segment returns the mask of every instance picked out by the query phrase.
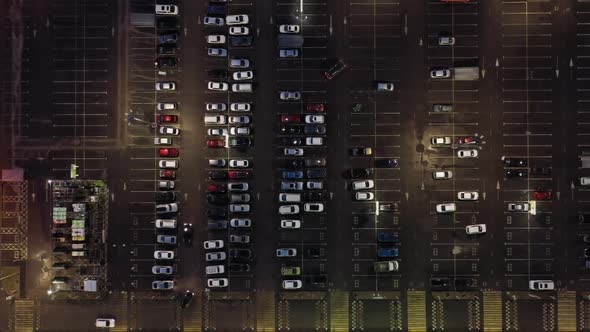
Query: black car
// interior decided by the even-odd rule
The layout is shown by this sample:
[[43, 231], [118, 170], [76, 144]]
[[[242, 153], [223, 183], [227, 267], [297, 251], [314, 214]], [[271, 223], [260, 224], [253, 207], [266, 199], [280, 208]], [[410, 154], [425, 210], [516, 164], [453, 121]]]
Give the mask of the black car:
[[208, 174], [208, 178], [212, 180], [219, 180], [226, 179], [228, 175], [227, 171], [210, 171]]
[[175, 58], [169, 57], [165, 57], [163, 58], [158, 58], [155, 60], [155, 64], [159, 69], [168, 68], [172, 68], [177, 66], [177, 61]]
[[325, 198], [325, 194], [322, 192], [306, 192], [303, 194], [304, 200], [309, 201], [324, 201], [326, 197]]
[[289, 146], [298, 146], [302, 144], [302, 139], [298, 137], [286, 137], [282, 139], [284, 145]]
[[476, 286], [476, 280], [472, 278], [455, 278], [454, 283], [455, 287], [459, 290], [463, 290], [472, 288]]
[[233, 46], [251, 46], [253, 42], [253, 37], [251, 36], [230, 36], [229, 41], [230, 39], [230, 45]]
[[208, 203], [218, 205], [223, 205], [228, 203], [228, 200], [227, 195], [223, 194], [219, 194], [209, 193], [207, 195], [207, 199]]
[[159, 45], [157, 48], [157, 54], [160, 55], [174, 55], [176, 52], [176, 46], [174, 45]]
[[303, 250], [303, 256], [309, 258], [316, 258], [320, 257], [321, 253], [321, 250], [318, 248], [312, 247], [308, 247]]
[[367, 156], [372, 155], [372, 148], [368, 147], [354, 147], [350, 149], [350, 155], [353, 156]]
[[227, 210], [225, 208], [219, 207], [209, 207], [207, 210], [207, 216], [214, 219], [220, 219], [225, 218], [227, 214]]
[[376, 159], [375, 162], [375, 167], [388, 168], [397, 168], [399, 165], [399, 161], [396, 159]]
[[324, 72], [325, 77], [329, 80], [333, 78], [345, 68], [346, 68], [346, 65], [340, 58], [337, 62], [330, 66], [328, 70]]
[[207, 10], [207, 14], [210, 15], [225, 15], [226, 11], [226, 6], [224, 5], [209, 5]]
[[325, 286], [326, 283], [327, 285], [328, 280], [326, 275], [315, 275], [313, 276], [304, 276], [304, 284], [318, 286]]
[[164, 34], [159, 36], [159, 43], [176, 43], [178, 39], [178, 35], [177, 33], [174, 33], [170, 34]]
[[175, 29], [179, 27], [178, 22], [176, 19], [170, 18], [162, 18], [157, 20], [157, 28], [160, 29]]
[[304, 129], [304, 133], [307, 134], [325, 134], [326, 132], [326, 127], [323, 125], [305, 125]]
[[189, 308], [192, 303], [192, 300], [194, 296], [194, 294], [192, 291], [188, 290], [187, 290], [184, 295], [181, 301], [181, 308]]
[[239, 148], [244, 148], [250, 146], [252, 142], [250, 138], [241, 137], [238, 137], [230, 139], [230, 147]]
[[320, 158], [316, 159], [305, 159], [305, 166], [308, 167], [321, 167], [326, 165], [326, 162], [324, 158]]
[[387, 204], [379, 204], [379, 211], [382, 213], [388, 213], [395, 212], [399, 212], [399, 204], [397, 203], [389, 203]]
[[157, 203], [167, 203], [174, 202], [176, 199], [176, 193], [172, 192], [156, 192], [156, 194], [155, 199]]
[[250, 270], [250, 265], [248, 264], [242, 263], [238, 263], [236, 264], [229, 264], [229, 271], [232, 272], [249, 272]]
[[251, 257], [251, 250], [247, 249], [230, 249], [229, 252], [229, 256], [230, 258], [239, 259], [250, 259]]
[[190, 223], [184, 223], [183, 226], [183, 239], [185, 246], [189, 247], [192, 246], [193, 234], [193, 225]]
[[547, 167], [532, 167], [530, 171], [530, 174], [533, 175], [545, 176], [549, 176], [553, 173], [552, 172], [551, 168]]
[[354, 168], [350, 169], [350, 177], [354, 179], [355, 178], [362, 178], [371, 177], [373, 174], [373, 169], [371, 168]]
[[304, 164], [304, 161], [300, 159], [290, 159], [286, 160], [286, 167], [291, 168], [302, 168]]
[[512, 178], [519, 178], [524, 179], [528, 177], [528, 171], [525, 169], [511, 169], [505, 171], [505, 177], [509, 179]]
[[325, 178], [327, 174], [325, 169], [315, 169], [311, 170], [307, 170], [306, 175], [306, 177], [310, 179]]
[[451, 286], [451, 282], [450, 278], [444, 277], [439, 277], [435, 278], [431, 278], [430, 280], [430, 284], [431, 288], [438, 289], [442, 289], [447, 288]]
[[292, 125], [281, 125], [280, 128], [281, 133], [286, 134], [300, 134], [301, 132], [301, 128], [300, 126]]
[[213, 69], [208, 71], [208, 75], [210, 78], [219, 79], [227, 79], [228, 75], [228, 74], [227, 70], [221, 69]]
[[527, 167], [528, 164], [527, 159], [523, 158], [507, 158], [503, 156], [501, 159], [508, 167]]
[[209, 220], [208, 223], [208, 230], [222, 230], [227, 228], [227, 221], [225, 220]]

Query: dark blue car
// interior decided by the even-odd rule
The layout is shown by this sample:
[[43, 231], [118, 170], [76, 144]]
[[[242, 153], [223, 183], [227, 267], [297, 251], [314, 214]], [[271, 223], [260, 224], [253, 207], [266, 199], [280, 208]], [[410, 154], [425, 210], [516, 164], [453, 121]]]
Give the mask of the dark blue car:
[[387, 258], [398, 257], [398, 248], [379, 248], [377, 253], [378, 257], [383, 258]]
[[299, 179], [303, 178], [303, 172], [301, 171], [283, 171], [282, 173], [282, 177], [285, 179]]
[[377, 237], [377, 241], [383, 243], [395, 243], [399, 242], [399, 235], [395, 233], [389, 232], [380, 232]]

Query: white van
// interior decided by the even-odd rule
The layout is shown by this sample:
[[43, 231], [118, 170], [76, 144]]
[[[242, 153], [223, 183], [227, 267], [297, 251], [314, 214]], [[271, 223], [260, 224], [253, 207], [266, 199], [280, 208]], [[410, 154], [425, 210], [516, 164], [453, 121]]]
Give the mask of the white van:
[[297, 193], [280, 193], [279, 196], [279, 201], [282, 202], [300, 202], [301, 200], [301, 194]]
[[253, 88], [251, 83], [238, 83], [236, 84], [232, 84], [232, 91], [235, 92], [252, 92]]
[[206, 269], [206, 273], [207, 275], [216, 274], [223, 274], [225, 271], [224, 265], [213, 265], [211, 266], [207, 266]]
[[115, 319], [109, 318], [97, 318], [95, 322], [95, 327], [100, 328], [112, 328], [116, 326], [115, 323]]
[[172, 229], [176, 228], [177, 223], [176, 219], [156, 219], [155, 224], [157, 229], [158, 228], [167, 228]]
[[159, 165], [160, 168], [167, 169], [177, 169], [179, 164], [178, 161], [179, 160], [160, 160], [158, 165]]
[[172, 143], [172, 138], [164, 137], [155, 137], [154, 140], [154, 144], [157, 145], [171, 145]]
[[204, 118], [205, 125], [206, 124], [225, 124], [226, 122], [226, 116], [224, 115], [206, 115]]

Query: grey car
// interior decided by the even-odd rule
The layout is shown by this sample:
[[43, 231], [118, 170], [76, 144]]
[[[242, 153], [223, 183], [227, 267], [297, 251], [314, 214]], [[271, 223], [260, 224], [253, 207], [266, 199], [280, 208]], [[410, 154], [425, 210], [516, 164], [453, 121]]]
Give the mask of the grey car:
[[323, 158], [319, 158], [317, 159], [306, 159], [305, 162], [305, 166], [308, 167], [321, 167], [326, 165], [326, 160]]
[[282, 181], [281, 184], [281, 190], [303, 190], [303, 182], [298, 181], [296, 182], [286, 181]]
[[326, 132], [326, 127], [323, 125], [306, 125], [304, 128], [304, 133], [307, 134], [325, 134]]

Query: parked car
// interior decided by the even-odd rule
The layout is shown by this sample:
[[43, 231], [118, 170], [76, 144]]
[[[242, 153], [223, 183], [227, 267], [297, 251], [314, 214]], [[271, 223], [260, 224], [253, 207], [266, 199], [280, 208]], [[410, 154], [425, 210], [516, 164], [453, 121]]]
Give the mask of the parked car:
[[486, 233], [486, 225], [484, 224], [476, 224], [472, 225], [468, 225], [465, 229], [467, 234], [472, 235], [477, 234], [481, 234]]
[[436, 211], [439, 213], [452, 213], [456, 211], [456, 204], [454, 203], [444, 203], [442, 204], [437, 204], [436, 207]]
[[324, 72], [324, 76], [329, 80], [333, 79], [336, 75], [338, 75], [345, 67], [346, 69], [346, 64], [340, 59], [333, 64], [332, 64], [328, 70]]

